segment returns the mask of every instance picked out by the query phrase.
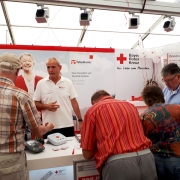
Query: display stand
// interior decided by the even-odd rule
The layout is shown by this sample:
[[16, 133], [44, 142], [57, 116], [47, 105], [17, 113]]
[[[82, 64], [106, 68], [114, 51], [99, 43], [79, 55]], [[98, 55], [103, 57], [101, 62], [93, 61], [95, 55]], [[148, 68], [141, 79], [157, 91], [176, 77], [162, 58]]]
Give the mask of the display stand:
[[[44, 146], [45, 146], [45, 150], [43, 152], [36, 154], [26, 151], [27, 159], [28, 179], [31, 180], [43, 180], [48, 178], [44, 178], [49, 176], [48, 180], [55, 180], [61, 177], [64, 180], [69, 180], [69, 176], [73, 177], [73, 160], [76, 159], [83, 159], [82, 150], [80, 147], [80, 145], [75, 138], [76, 137], [70, 137], [72, 138], [68, 138], [68, 140], [66, 144], [58, 146], [55, 146], [54, 145], [45, 143]], [[65, 145], [69, 147], [65, 150], [61, 150], [55, 151], [52, 149], [58, 147], [60, 150], [60, 148]]]

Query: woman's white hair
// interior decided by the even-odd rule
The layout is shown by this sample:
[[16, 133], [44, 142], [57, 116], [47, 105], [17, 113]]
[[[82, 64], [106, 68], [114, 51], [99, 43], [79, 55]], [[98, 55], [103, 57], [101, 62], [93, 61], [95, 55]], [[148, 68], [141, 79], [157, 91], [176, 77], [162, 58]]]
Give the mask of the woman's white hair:
[[24, 53], [20, 55], [19, 58], [21, 62], [22, 57], [25, 56], [30, 56], [33, 60], [34, 64], [35, 62], [35, 60], [33, 56], [29, 53]]

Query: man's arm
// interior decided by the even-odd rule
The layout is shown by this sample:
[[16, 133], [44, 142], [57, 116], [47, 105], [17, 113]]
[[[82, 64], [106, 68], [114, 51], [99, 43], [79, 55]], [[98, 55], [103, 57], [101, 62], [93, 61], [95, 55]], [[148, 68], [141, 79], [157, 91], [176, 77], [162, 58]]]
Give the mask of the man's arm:
[[55, 112], [55, 111], [61, 106], [57, 104], [56, 105], [57, 101], [49, 103], [50, 104], [44, 104], [39, 101], [35, 101], [36, 108], [39, 110], [47, 110]]
[[54, 126], [52, 123], [48, 123], [46, 126], [40, 125], [36, 128], [35, 129], [31, 129], [32, 134], [34, 134], [34, 135], [39, 137], [43, 135], [52, 130], [53, 130]]
[[74, 111], [78, 119], [82, 118], [81, 117], [81, 115], [78, 103], [76, 99], [77, 98], [73, 98], [72, 100], [71, 98], [71, 103]]
[[88, 150], [82, 149], [82, 152], [85, 159], [90, 159], [94, 157], [95, 151]]
[[93, 124], [93, 120], [94, 116], [92, 114], [92, 118], [91, 116], [87, 111], [84, 117], [84, 121], [82, 125], [81, 134], [81, 143], [80, 147], [82, 148], [82, 153], [85, 159], [90, 159], [94, 157], [95, 153], [97, 150], [97, 141], [95, 133], [96, 133], [96, 128], [94, 122]]
[[[74, 111], [79, 121], [80, 118], [81, 120], [81, 115], [78, 103], [76, 99], [77, 98], [73, 98], [72, 100], [71, 98], [71, 103]], [[79, 122], [79, 127], [81, 130], [82, 123], [83, 122]]]

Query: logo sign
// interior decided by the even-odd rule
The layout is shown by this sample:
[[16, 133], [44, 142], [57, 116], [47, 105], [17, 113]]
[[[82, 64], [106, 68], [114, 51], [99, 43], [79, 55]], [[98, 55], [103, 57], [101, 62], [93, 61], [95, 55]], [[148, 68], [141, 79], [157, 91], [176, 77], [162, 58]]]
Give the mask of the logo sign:
[[120, 64], [123, 64], [125, 60], [126, 62], [127, 58], [128, 57], [124, 57], [124, 54], [120, 54], [119, 58], [118, 56], [117, 58], [117, 62], [118, 60]]
[[76, 60], [71, 60], [71, 64], [76, 64]]
[[176, 63], [180, 68], [180, 53], [168, 53], [168, 64], [171, 63]]
[[71, 60], [71, 64], [90, 64], [92, 62], [90, 61], [81, 61], [75, 60]]
[[93, 55], [89, 55], [89, 59], [93, 59]]
[[178, 55], [179, 54], [175, 54], [173, 55], [169, 55], [169, 58], [180, 58], [180, 54]]
[[120, 54], [118, 58], [117, 56], [117, 62], [118, 60], [120, 64], [125, 64], [123, 63], [128, 62], [128, 64], [133, 64], [131, 65], [135, 64], [139, 64], [139, 55], [137, 54], [129, 54], [129, 58], [127, 62], [127, 57], [123, 55], [125, 54]]

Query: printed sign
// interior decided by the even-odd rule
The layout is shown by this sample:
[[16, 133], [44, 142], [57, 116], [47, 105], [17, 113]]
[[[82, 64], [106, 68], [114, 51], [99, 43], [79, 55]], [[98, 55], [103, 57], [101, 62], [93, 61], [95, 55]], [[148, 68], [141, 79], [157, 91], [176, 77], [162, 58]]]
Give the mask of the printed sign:
[[171, 63], [176, 63], [180, 68], [180, 52], [178, 53], [168, 53], [168, 64]]
[[73, 162], [74, 176], [74, 180], [98, 180], [100, 179], [100, 175], [96, 168], [95, 160], [93, 159], [89, 160], [83, 159], [79, 159], [81, 160], [74, 160]]
[[[30, 64], [29, 62], [25, 62], [19, 74], [19, 80], [20, 88], [26, 87], [26, 81], [24, 80], [25, 74], [24, 68], [30, 67], [35, 78], [40, 76], [43, 78], [48, 76], [46, 65], [47, 58], [54, 57], [59, 59], [62, 66], [61, 75], [71, 80], [76, 90], [78, 95], [77, 100], [78, 101], [82, 117], [83, 118], [87, 110], [91, 105], [91, 95], [98, 90], [105, 90], [116, 99], [121, 100], [132, 100], [131, 96], [139, 97], [143, 88], [148, 80], [152, 79], [153, 68], [153, 64], [151, 59], [145, 59], [139, 58], [138, 50], [134, 49], [124, 50], [119, 49], [111, 50], [106, 49], [99, 51], [95, 48], [91, 50], [84, 48], [83, 51], [71, 51], [71, 49], [68, 51], [62, 51], [63, 46], [59, 48], [59, 51], [56, 46], [56, 51], [42, 47], [47, 50], [37, 49], [41, 47], [34, 46], [29, 49], [19, 49], [14, 46], [9, 49], [4, 49], [0, 47], [0, 54], [6, 52], [10, 52], [16, 54], [19, 58], [24, 54], [29, 57], [30, 54], [34, 61]], [[34, 89], [30, 89], [32, 95], [33, 97]], [[48, 91], [47, 93], [52, 93], [52, 91]], [[27, 91], [27, 87], [23, 90]], [[28, 63], [28, 67], [26, 64]]]
[[36, 170], [29, 171], [29, 180], [60, 180], [58, 179], [65, 180], [72, 180], [73, 178], [73, 166], [63, 166], [65, 167], [60, 167], [44, 169]]

